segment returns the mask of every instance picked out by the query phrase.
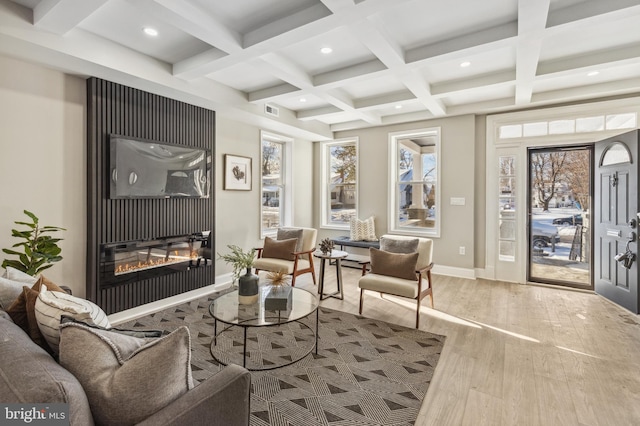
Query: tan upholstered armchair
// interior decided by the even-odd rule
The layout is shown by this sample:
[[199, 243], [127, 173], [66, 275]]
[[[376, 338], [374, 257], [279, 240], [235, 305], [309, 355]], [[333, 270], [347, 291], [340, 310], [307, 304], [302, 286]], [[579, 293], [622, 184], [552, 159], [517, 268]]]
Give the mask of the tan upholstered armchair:
[[280, 271], [292, 276], [291, 286], [295, 286], [296, 277], [305, 273], [311, 273], [314, 285], [316, 285], [315, 271], [312, 254], [316, 248], [317, 230], [313, 228], [279, 228], [276, 240], [269, 237], [265, 237], [265, 244], [263, 248], [258, 248], [258, 258], [254, 260], [253, 266], [258, 274], [259, 270], [272, 271]]
[[[413, 299], [417, 301], [416, 328], [419, 328], [420, 316], [420, 307], [422, 299], [428, 295], [431, 299], [431, 307], [433, 308], [433, 299], [431, 275], [433, 243], [431, 239], [390, 235], [383, 235], [381, 239], [381, 251], [371, 247], [370, 251], [371, 261], [363, 263], [363, 275], [359, 280], [358, 285], [361, 290], [359, 311], [361, 315], [363, 308], [363, 298], [365, 290], [369, 290], [394, 295]], [[369, 262], [372, 271], [367, 273]]]

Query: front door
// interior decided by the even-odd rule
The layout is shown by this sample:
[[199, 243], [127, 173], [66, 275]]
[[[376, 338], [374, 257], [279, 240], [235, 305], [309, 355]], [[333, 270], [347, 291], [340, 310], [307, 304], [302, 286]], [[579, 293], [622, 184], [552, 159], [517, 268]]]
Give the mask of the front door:
[[594, 216], [595, 276], [595, 291], [605, 297], [635, 313], [639, 313], [638, 284], [638, 173], [638, 131], [634, 131], [611, 138], [596, 143], [595, 152], [596, 167]]

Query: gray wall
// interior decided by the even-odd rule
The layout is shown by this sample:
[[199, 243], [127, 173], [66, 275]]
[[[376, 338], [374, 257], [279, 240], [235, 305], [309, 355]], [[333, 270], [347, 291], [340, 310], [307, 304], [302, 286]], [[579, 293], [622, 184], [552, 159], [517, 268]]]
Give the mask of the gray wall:
[[[29, 219], [21, 212], [25, 209], [31, 211], [39, 217], [42, 225], [60, 226], [67, 229], [60, 244], [64, 259], [45, 272], [46, 276], [58, 284], [69, 286], [77, 296], [85, 296], [86, 172], [85, 111], [86, 95], [85, 80], [24, 62], [0, 56], [0, 248], [6, 248], [18, 241], [10, 236], [15, 221]], [[0, 260], [8, 256], [0, 253]]]
[[[430, 120], [405, 124], [339, 132], [335, 135], [336, 139], [359, 137], [359, 218], [364, 219], [372, 215], [375, 216], [376, 232], [378, 236], [388, 232], [388, 155], [389, 133], [401, 131], [433, 127], [441, 127], [441, 157], [440, 161], [441, 173], [441, 237], [434, 239], [434, 261], [437, 265], [472, 270], [475, 265], [475, 252], [478, 248], [474, 229], [476, 225], [475, 211], [477, 207], [475, 201], [479, 191], [476, 187], [476, 169], [478, 161], [474, 154], [479, 148], [476, 143], [476, 120], [473, 115]], [[319, 239], [329, 236], [348, 235], [349, 231], [340, 231], [319, 229]], [[315, 175], [319, 176], [320, 166], [320, 144], [316, 144], [314, 151], [315, 165]], [[467, 203], [463, 206], [450, 206], [450, 197], [464, 197]], [[315, 183], [316, 202], [319, 206], [321, 184], [317, 179]], [[320, 218], [318, 212], [313, 219], [316, 227], [320, 227]], [[459, 255], [459, 246], [466, 246], [466, 255]]]

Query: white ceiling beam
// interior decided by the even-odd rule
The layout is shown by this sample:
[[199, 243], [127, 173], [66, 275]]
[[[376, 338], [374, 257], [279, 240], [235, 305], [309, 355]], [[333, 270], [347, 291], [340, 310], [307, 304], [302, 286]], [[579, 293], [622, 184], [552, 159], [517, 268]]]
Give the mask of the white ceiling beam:
[[177, 77], [182, 78], [186, 80], [193, 79], [200, 75], [203, 69], [207, 69], [208, 66], [215, 61], [228, 56], [225, 52], [214, 48], [188, 58], [173, 64], [172, 70], [172, 74]]
[[518, 0], [518, 33], [516, 57], [516, 84], [515, 101], [516, 105], [523, 105], [530, 102], [533, 91], [533, 85], [542, 47], [542, 43], [544, 39], [543, 35], [549, 11], [550, 0], [538, 0], [534, 1], [526, 0]]
[[[207, 75], [214, 72], [222, 70], [253, 59], [270, 52], [274, 52], [301, 41], [319, 35], [336, 28], [339, 26], [339, 22], [334, 16], [327, 16], [316, 21], [273, 36], [273, 37], [262, 42], [252, 44], [241, 50], [219, 58], [214, 59], [207, 63], [195, 63], [191, 66], [189, 59], [184, 60], [174, 64], [174, 74], [185, 79], [193, 79]], [[246, 45], [246, 37], [244, 43]]]
[[312, 94], [328, 103], [345, 111], [353, 113], [362, 119], [372, 124], [379, 124], [380, 117], [372, 113], [357, 111], [351, 99], [338, 89], [329, 90], [319, 89], [314, 87], [312, 77], [304, 70], [287, 58], [282, 55], [275, 53], [268, 53], [260, 57], [263, 63], [263, 68], [272, 75], [308, 93]]
[[327, 106], [305, 110], [298, 111], [296, 115], [298, 119], [303, 121], [310, 120], [314, 120], [320, 117], [344, 113], [343, 110], [335, 106], [331, 105], [332, 106]]
[[384, 30], [384, 25], [380, 22], [375, 26], [373, 21], [380, 21], [372, 17], [370, 18], [355, 22], [347, 27], [350, 33], [357, 37], [359, 41], [365, 45], [387, 68], [394, 69], [405, 65], [403, 48], [397, 43], [393, 37]]
[[249, 102], [259, 103], [272, 102], [276, 99], [285, 98], [289, 98], [293, 96], [301, 94], [303, 91], [297, 87], [288, 83], [282, 84], [251, 92], [248, 95]]
[[136, 0], [135, 4], [143, 13], [148, 14], [162, 20], [226, 53], [236, 52], [242, 49], [242, 35], [226, 26], [208, 11], [194, 3], [186, 0]]
[[332, 124], [330, 126], [331, 131], [336, 132], [364, 128], [370, 127], [370, 124], [365, 121], [361, 120], [354, 120], [350, 121], [346, 121], [338, 123]]
[[33, 10], [33, 24], [37, 27], [53, 33], [61, 35], [66, 33], [78, 25], [107, 2], [107, 0], [42, 0], [37, 4]]
[[416, 99], [415, 95], [410, 90], [400, 91], [401, 92], [390, 93], [378, 96], [363, 98], [355, 100], [355, 107], [362, 110], [367, 109], [380, 108], [378, 107], [396, 104], [400, 102], [415, 101]]
[[387, 0], [366, 0], [352, 5], [352, 0], [326, 0], [327, 5], [336, 8], [333, 12], [323, 4], [317, 4], [294, 14], [268, 24], [245, 35], [243, 43], [244, 49], [213, 60], [207, 64], [203, 64], [197, 61], [191, 62], [187, 60], [174, 64], [175, 74], [186, 79], [198, 78], [233, 66], [255, 58], [269, 52], [275, 52], [293, 44], [319, 36], [336, 29], [348, 25], [367, 16], [397, 7], [412, 0], [395, 0], [391, 3]]
[[314, 75], [313, 79], [315, 87], [321, 87], [342, 86], [349, 81], [358, 80], [363, 80], [376, 77], [381, 75], [389, 69], [378, 59], [374, 59], [369, 61], [368, 61], [342, 68]]
[[499, 72], [495, 72], [470, 78], [446, 81], [439, 83], [432, 84], [431, 89], [432, 95], [438, 97], [442, 97], [453, 93], [466, 91], [491, 86], [515, 85], [516, 75], [515, 70], [506, 70]]
[[426, 110], [424, 111], [418, 111], [402, 114], [396, 114], [390, 115], [383, 117], [382, 122], [383, 125], [387, 125], [401, 123], [426, 120], [434, 118], [434, 115], [430, 113], [430, 111]]
[[638, 43], [619, 47], [614, 49], [608, 49], [591, 52], [583, 55], [562, 58], [562, 59], [541, 62], [538, 66], [538, 76], [544, 76], [552, 74], [570, 73], [604, 65], [612, 65], [618, 63], [622, 65], [625, 63], [632, 63], [636, 62], [640, 56], [640, 43]]
[[[316, 89], [339, 88], [352, 81], [362, 81], [382, 75], [388, 70], [381, 62], [376, 59], [347, 67], [312, 76], [313, 85]], [[286, 99], [297, 96], [304, 95], [305, 91], [292, 85], [286, 83], [249, 93], [249, 98], [250, 102], [276, 102], [280, 99]], [[286, 86], [287, 90], [280, 90]]]
[[502, 46], [511, 46], [517, 35], [517, 22], [512, 22], [480, 31], [475, 32], [434, 43], [413, 48], [405, 52], [405, 60], [407, 64], [420, 63], [445, 57], [453, 59], [466, 57], [473, 53], [494, 50]]
[[575, 100], [589, 99], [601, 96], [609, 96], [617, 94], [623, 94], [635, 91], [640, 91], [640, 77], [621, 80], [619, 80], [569, 88], [536, 93], [532, 99], [532, 103], [552, 103], [565, 102]]
[[447, 115], [446, 107], [442, 101], [433, 97], [429, 83], [416, 71], [409, 71], [404, 73], [401, 80], [404, 84], [429, 111], [436, 117]]
[[308, 27], [314, 24], [318, 25], [319, 21], [331, 15], [331, 13], [323, 4], [319, 3], [312, 6], [292, 14], [284, 16], [244, 35], [243, 40], [243, 47], [247, 47], [270, 40], [278, 36], [298, 29], [304, 27]]
[[615, 12], [625, 14], [629, 13], [624, 9], [633, 8], [639, 8], [638, 0], [609, 0], [605, 1], [599, 0], [588, 0], [590, 1], [580, 2], [554, 11], [550, 13], [547, 22], [547, 27], [551, 27], [558, 26], [581, 20], [586, 20], [590, 18], [604, 19], [610, 19], [613, 17], [605, 17], [604, 15], [610, 14]]
[[477, 114], [479, 110], [487, 113], [497, 112], [512, 109], [515, 107], [513, 96], [512, 97], [504, 98], [465, 104], [461, 105], [448, 105], [448, 111], [449, 115], [456, 115]]

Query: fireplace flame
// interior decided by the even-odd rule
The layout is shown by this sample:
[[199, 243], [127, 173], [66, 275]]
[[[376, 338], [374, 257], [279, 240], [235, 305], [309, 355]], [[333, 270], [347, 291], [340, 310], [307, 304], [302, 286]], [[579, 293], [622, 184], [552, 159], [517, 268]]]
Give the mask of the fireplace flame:
[[165, 257], [156, 256], [148, 260], [129, 263], [120, 264], [115, 267], [114, 275], [119, 275], [131, 273], [169, 265], [198, 259], [199, 255], [197, 251], [191, 251], [189, 256], [180, 255], [179, 251], [175, 249], [173, 255]]

